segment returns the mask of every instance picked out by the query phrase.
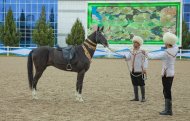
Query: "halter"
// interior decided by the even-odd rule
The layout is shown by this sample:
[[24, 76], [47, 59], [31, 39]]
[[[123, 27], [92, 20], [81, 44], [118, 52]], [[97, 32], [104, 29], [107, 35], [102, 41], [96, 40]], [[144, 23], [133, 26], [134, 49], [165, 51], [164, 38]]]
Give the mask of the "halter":
[[96, 43], [98, 43], [102, 44], [104, 46], [101, 42], [101, 41], [98, 42], [97, 35], [97, 30], [96, 32], [96, 40], [95, 38]]
[[[82, 47], [86, 56], [91, 61], [92, 58], [88, 50], [86, 47], [87, 46], [89, 49], [92, 49], [94, 51], [96, 50], [96, 47], [98, 42], [97, 34], [98, 34], [96, 30], [96, 37], [95, 38], [96, 43], [89, 39], [88, 37], [86, 42], [86, 41], [82, 44]], [[99, 43], [101, 43], [103, 45], [100, 41]], [[87, 45], [85, 46], [85, 45]], [[89, 42], [89, 43], [88, 42]]]

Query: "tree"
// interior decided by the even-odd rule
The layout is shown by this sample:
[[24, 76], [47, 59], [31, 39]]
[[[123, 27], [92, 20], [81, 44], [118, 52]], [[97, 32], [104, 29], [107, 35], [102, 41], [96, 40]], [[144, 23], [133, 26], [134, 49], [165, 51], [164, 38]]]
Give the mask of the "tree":
[[1, 35], [0, 33], [0, 39], [1, 39], [3, 44], [5, 45], [3, 46], [18, 46], [19, 44], [20, 39], [20, 35], [19, 31], [16, 30], [16, 25], [13, 18], [13, 14], [11, 8], [9, 8], [7, 15], [5, 19], [5, 23], [2, 27], [1, 25], [0, 31]]
[[85, 39], [85, 33], [84, 28], [82, 24], [79, 20], [78, 18], [71, 29], [71, 33], [69, 34], [68, 35], [66, 39], [66, 43], [69, 45], [80, 45]]
[[53, 30], [48, 23], [46, 23], [45, 5], [44, 7], [43, 5], [40, 17], [36, 24], [32, 34], [32, 38], [34, 42], [40, 46], [46, 46], [44, 45], [53, 46], [54, 44], [54, 39]]
[[182, 48], [185, 49], [189, 49], [190, 47], [190, 32], [187, 30], [189, 30], [187, 25], [184, 20], [182, 23]]

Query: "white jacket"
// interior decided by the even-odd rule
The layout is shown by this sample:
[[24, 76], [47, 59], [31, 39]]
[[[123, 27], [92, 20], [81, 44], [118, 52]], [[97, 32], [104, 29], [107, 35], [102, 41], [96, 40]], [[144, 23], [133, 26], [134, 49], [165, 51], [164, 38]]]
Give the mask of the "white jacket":
[[176, 58], [178, 51], [178, 47], [176, 46], [171, 47], [173, 48], [169, 48], [164, 51], [160, 52], [156, 54], [150, 53], [146, 54], [148, 55], [148, 58], [155, 59], [162, 59], [163, 63], [162, 61], [162, 70], [161, 74], [162, 76], [166, 75], [166, 77], [173, 77], [175, 72], [174, 71], [174, 66]]
[[135, 52], [135, 50], [125, 53], [126, 60], [131, 63], [129, 65], [130, 67], [130, 71], [134, 70], [134, 72], [142, 72], [147, 69], [148, 65], [148, 60], [142, 52], [142, 50], [138, 49], [140, 50], [136, 50]]

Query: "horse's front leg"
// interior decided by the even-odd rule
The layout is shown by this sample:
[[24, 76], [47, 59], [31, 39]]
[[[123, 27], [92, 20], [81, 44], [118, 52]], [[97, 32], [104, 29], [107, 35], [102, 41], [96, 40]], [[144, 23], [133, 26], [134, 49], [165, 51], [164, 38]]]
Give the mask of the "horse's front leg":
[[85, 70], [83, 70], [79, 72], [77, 76], [76, 89], [76, 95], [75, 93], [76, 97], [76, 100], [80, 102], [84, 102], [83, 98], [82, 97], [82, 93], [83, 81], [85, 73]]

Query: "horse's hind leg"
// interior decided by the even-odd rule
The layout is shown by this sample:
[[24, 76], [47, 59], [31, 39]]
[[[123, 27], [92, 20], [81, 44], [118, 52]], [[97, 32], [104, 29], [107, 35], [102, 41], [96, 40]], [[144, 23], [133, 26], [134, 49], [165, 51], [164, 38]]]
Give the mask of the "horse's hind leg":
[[37, 70], [35, 74], [33, 83], [32, 92], [33, 99], [38, 99], [37, 94], [36, 96], [36, 92], [37, 86], [36, 88], [39, 78], [40, 78], [42, 74], [45, 69], [41, 70]]

